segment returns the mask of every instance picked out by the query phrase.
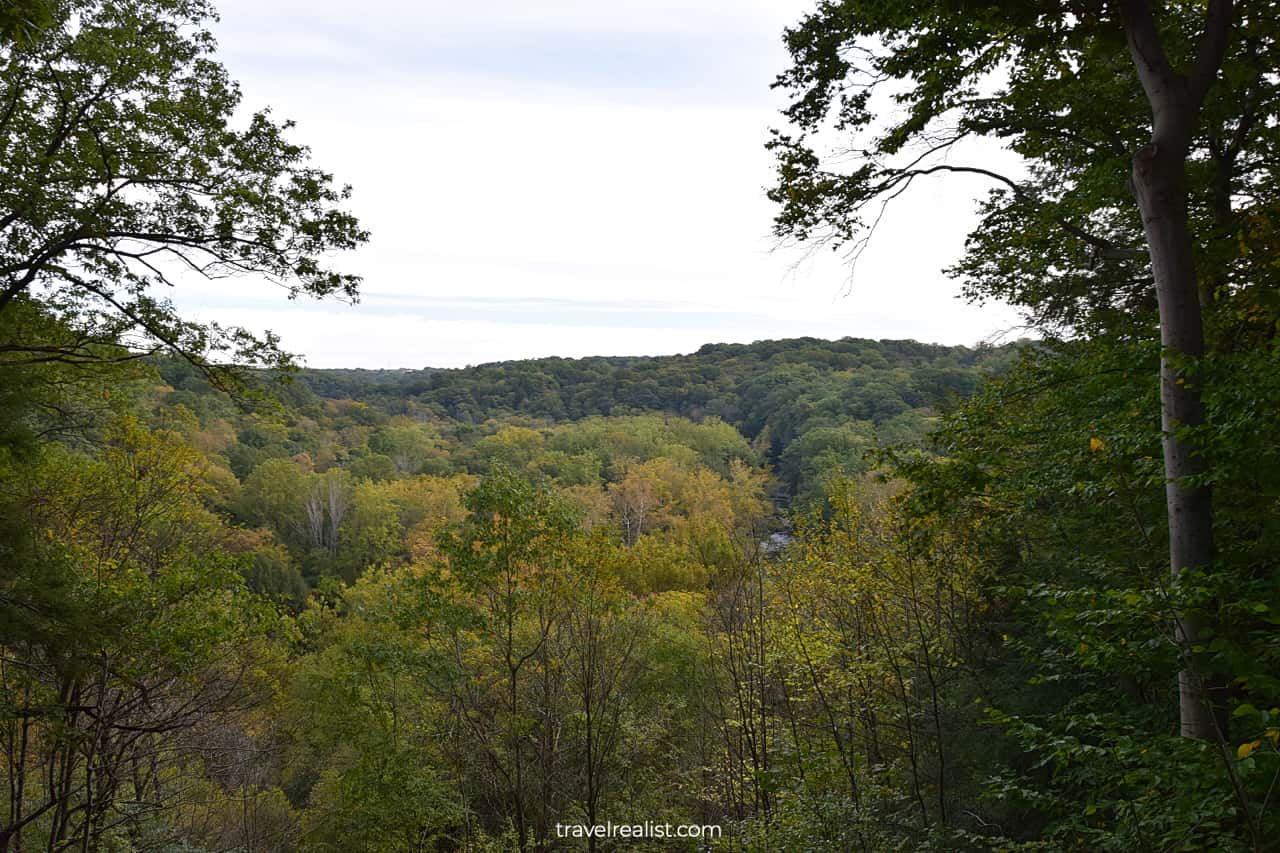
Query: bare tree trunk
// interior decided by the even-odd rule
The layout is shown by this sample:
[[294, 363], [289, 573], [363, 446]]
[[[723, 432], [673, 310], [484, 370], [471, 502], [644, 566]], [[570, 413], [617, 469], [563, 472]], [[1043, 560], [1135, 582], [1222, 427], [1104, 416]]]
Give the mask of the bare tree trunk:
[[350, 497], [343, 484], [332, 474], [327, 474], [328, 515], [330, 527], [329, 532], [328, 547], [330, 555], [336, 555], [338, 546], [339, 530], [348, 508], [350, 501]]
[[[1233, 8], [1231, 0], [1212, 0], [1194, 68], [1187, 76], [1172, 70], [1147, 0], [1131, 0], [1122, 4], [1123, 22], [1133, 61], [1152, 110], [1153, 140], [1136, 153], [1133, 167], [1134, 191], [1143, 220], [1158, 300], [1163, 353], [1160, 368], [1162, 425], [1171, 572], [1175, 578], [1188, 569], [1208, 567], [1213, 557], [1211, 490], [1189, 482], [1205, 472], [1205, 462], [1182, 431], [1203, 426], [1205, 419], [1197, 377], [1185, 369], [1195, 367], [1205, 352], [1200, 296], [1188, 219], [1186, 160], [1205, 95], [1215, 79], [1229, 38]], [[1213, 741], [1225, 735], [1216, 721], [1208, 688], [1209, 676], [1194, 664], [1191, 651], [1201, 630], [1195, 619], [1184, 614], [1178, 621], [1178, 634], [1187, 663], [1179, 676], [1180, 729], [1183, 736]]]
[[325, 511], [318, 482], [312, 485], [312, 487], [305, 499], [304, 508], [306, 515], [306, 531], [309, 546], [313, 548], [321, 548], [325, 543]]
[[[1185, 208], [1178, 210], [1178, 194], [1185, 203], [1181, 158], [1176, 164], [1177, 173], [1172, 174], [1171, 158], [1160, 154], [1159, 143], [1152, 143], [1135, 156], [1135, 184], [1152, 253], [1160, 312], [1163, 355], [1160, 368], [1162, 423], [1171, 572], [1175, 578], [1187, 569], [1207, 567], [1213, 559], [1211, 491], [1208, 486], [1188, 486], [1188, 480], [1204, 473], [1205, 465], [1190, 441], [1179, 436], [1178, 430], [1198, 427], [1204, 424], [1204, 414], [1196, 377], [1184, 370], [1184, 359], [1193, 363], [1205, 354], [1198, 288], [1190, 251]], [[1205, 674], [1189, 663], [1179, 674], [1181, 735], [1203, 739], [1215, 739], [1210, 697], [1205, 690]], [[1179, 619], [1178, 636], [1188, 656], [1201, 631], [1195, 619], [1185, 615]]]

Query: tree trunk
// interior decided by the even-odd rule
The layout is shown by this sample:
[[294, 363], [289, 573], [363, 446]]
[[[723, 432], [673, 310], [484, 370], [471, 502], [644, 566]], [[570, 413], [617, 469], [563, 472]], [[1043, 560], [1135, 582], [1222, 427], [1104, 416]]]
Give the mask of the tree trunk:
[[[1122, 5], [1123, 22], [1135, 68], [1151, 106], [1153, 125], [1152, 141], [1135, 154], [1133, 168], [1133, 187], [1142, 216], [1158, 301], [1162, 348], [1160, 373], [1162, 430], [1171, 572], [1176, 579], [1186, 570], [1209, 567], [1213, 557], [1211, 489], [1188, 482], [1205, 472], [1205, 462], [1183, 431], [1203, 426], [1205, 419], [1196, 369], [1205, 351], [1200, 297], [1188, 219], [1186, 160], [1203, 100], [1215, 78], [1225, 52], [1233, 10], [1230, 0], [1211, 1], [1200, 49], [1191, 75], [1176, 73], [1170, 65], [1148, 2], [1133, 0]], [[1224, 738], [1226, 733], [1216, 718], [1208, 686], [1211, 680], [1196, 663], [1192, 650], [1201, 631], [1196, 619], [1184, 614], [1178, 619], [1177, 632], [1186, 663], [1178, 678], [1181, 735], [1210, 741]]]
[[[1203, 474], [1206, 466], [1191, 442], [1178, 431], [1202, 426], [1205, 419], [1196, 376], [1184, 368], [1195, 366], [1204, 354], [1203, 324], [1186, 212], [1183, 153], [1156, 141], [1139, 151], [1134, 161], [1135, 187], [1149, 245], [1159, 307], [1162, 353], [1160, 372], [1162, 437], [1165, 472], [1171, 572], [1175, 578], [1187, 569], [1208, 567], [1213, 558], [1211, 493], [1207, 485], [1191, 486], [1186, 481]], [[1209, 740], [1217, 737], [1204, 674], [1190, 663], [1192, 646], [1197, 642], [1200, 629], [1193, 618], [1182, 616], [1177, 631], [1189, 663], [1179, 674], [1181, 735]]]

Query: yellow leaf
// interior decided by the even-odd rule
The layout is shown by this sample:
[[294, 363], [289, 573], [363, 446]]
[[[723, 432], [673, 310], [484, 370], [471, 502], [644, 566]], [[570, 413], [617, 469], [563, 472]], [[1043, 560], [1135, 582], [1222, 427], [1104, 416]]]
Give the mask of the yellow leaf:
[[1242, 760], [1248, 757], [1254, 750], [1260, 746], [1260, 741], [1254, 741], [1240, 744], [1237, 751], [1238, 758]]
[[1092, 437], [1089, 442], [1090, 451], [1096, 453], [1104, 447], [1104, 443], [1100, 438]]
[[1271, 728], [1266, 731], [1265, 735], [1271, 742], [1273, 746], [1280, 745], [1280, 729]]

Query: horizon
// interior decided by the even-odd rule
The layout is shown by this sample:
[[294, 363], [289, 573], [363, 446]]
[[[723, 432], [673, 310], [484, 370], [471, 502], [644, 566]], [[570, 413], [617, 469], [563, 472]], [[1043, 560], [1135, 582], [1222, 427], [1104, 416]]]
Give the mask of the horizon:
[[[473, 6], [376, 0], [355, 21], [337, 5], [223, 0], [214, 32], [218, 58], [242, 87], [244, 112], [270, 106], [277, 117], [298, 121], [291, 138], [312, 148], [314, 164], [354, 187], [351, 207], [373, 237], [339, 264], [365, 278], [358, 305], [287, 299], [255, 279], [192, 283], [171, 295], [183, 316], [273, 331], [311, 367], [453, 366], [538, 357], [678, 353], [710, 340], [747, 342], [768, 337], [888, 337], [971, 345], [1017, 328], [1022, 321], [1008, 305], [967, 305], [942, 270], [958, 259], [987, 183], [976, 179], [921, 181], [890, 210], [855, 267], [846, 254], [781, 247], [770, 234], [774, 207], [763, 194], [773, 180], [771, 156], [763, 147], [784, 100], [769, 86], [789, 62], [781, 34], [811, 6], [807, 2], [723, 4], [715, 0], [587, 9], [566, 1], [541, 5], [536, 15], [512, 0]], [[1007, 164], [1010, 154], [977, 144], [961, 150], [973, 162]]]
[[656, 359], [685, 357], [699, 355], [706, 347], [733, 346], [749, 347], [763, 344], [810, 340], [826, 343], [834, 343], [847, 340], [868, 342], [877, 344], [898, 343], [912, 343], [926, 346], [952, 349], [959, 348], [975, 350], [985, 347], [997, 348], [1016, 344], [1029, 339], [1025, 336], [1002, 341], [982, 341], [972, 344], [953, 344], [909, 338], [871, 338], [853, 335], [830, 338], [802, 335], [790, 337], [766, 338], [749, 341], [709, 341], [692, 350], [669, 353], [641, 353], [591, 354], [579, 356], [548, 355], [513, 358], [451, 366], [434, 365], [381, 367], [342, 366], [316, 367], [304, 364], [299, 365], [300, 370], [317, 372], [332, 371], [398, 372], [433, 371], [458, 371], [525, 362], [550, 360], [637, 359]]

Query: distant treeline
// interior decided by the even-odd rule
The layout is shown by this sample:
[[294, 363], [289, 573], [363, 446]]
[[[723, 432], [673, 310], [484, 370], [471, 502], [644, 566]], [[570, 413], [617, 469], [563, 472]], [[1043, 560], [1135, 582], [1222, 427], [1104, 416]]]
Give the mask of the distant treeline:
[[1019, 344], [969, 347], [928, 344], [910, 340], [820, 339], [808, 337], [741, 344], [708, 344], [686, 355], [635, 357], [547, 358], [493, 363], [457, 369], [387, 370], [339, 369], [301, 371], [295, 402], [305, 403], [308, 392], [330, 400], [357, 400], [387, 414], [478, 424], [521, 416], [555, 424], [589, 417], [661, 412], [696, 420], [714, 416], [738, 428], [773, 465], [788, 490], [804, 491], [823, 470], [854, 471], [866, 450], [879, 443], [918, 442], [939, 410], [974, 392], [984, 378], [1001, 373], [1014, 363]]

